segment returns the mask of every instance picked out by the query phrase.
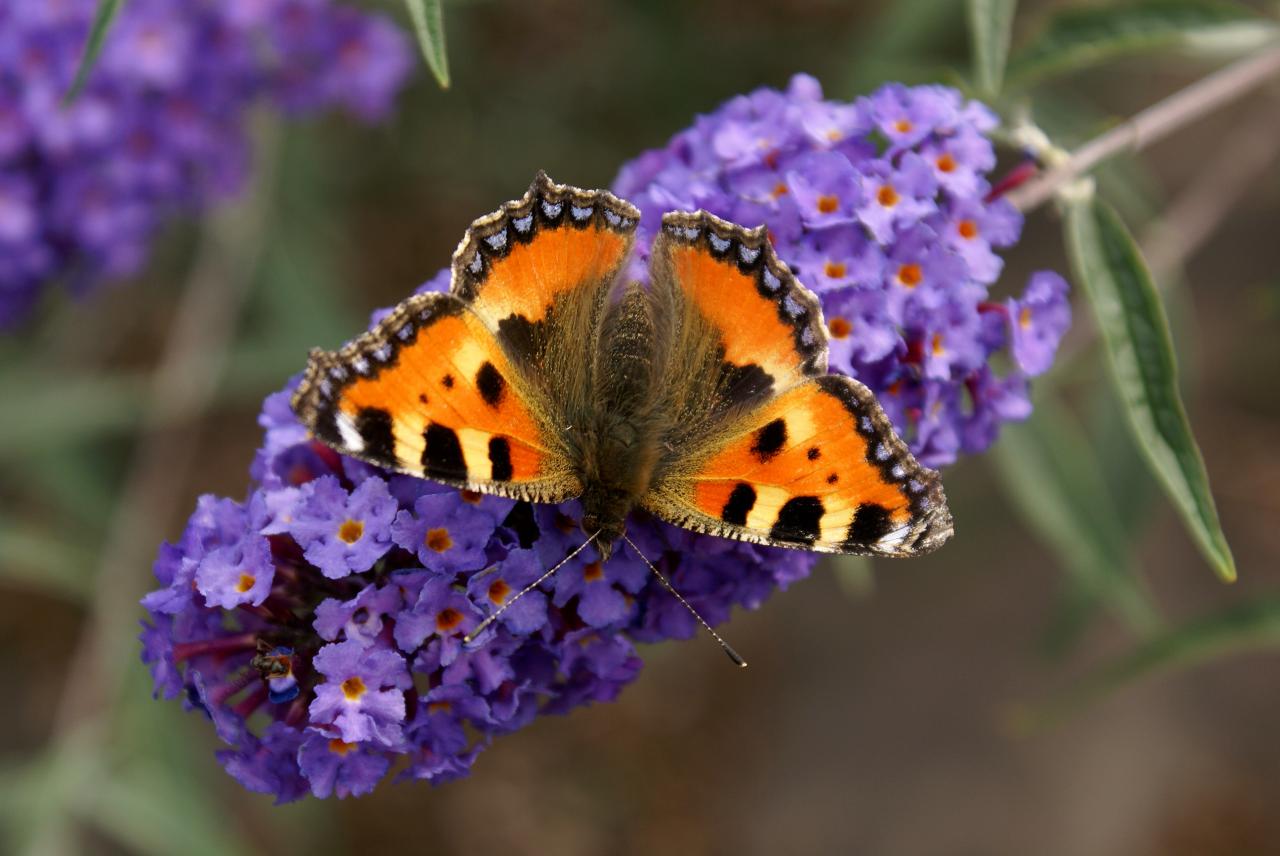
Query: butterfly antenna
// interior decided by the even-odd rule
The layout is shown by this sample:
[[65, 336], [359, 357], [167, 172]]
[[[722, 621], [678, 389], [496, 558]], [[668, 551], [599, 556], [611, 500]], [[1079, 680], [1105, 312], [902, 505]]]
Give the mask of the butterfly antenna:
[[464, 644], [469, 644], [516, 602], [524, 596], [538, 587], [549, 578], [561, 567], [580, 553], [598, 537], [599, 531], [589, 537], [580, 545], [538, 578], [505, 602], [493, 613], [488, 616], [473, 630], [464, 637]]
[[732, 662], [739, 667], [747, 667], [747, 663], [709, 624], [697, 611], [676, 589], [673, 585], [640, 550], [634, 542], [625, 533], [621, 536], [633, 549], [648, 566], [661, 583], [694, 617], [721, 647]]

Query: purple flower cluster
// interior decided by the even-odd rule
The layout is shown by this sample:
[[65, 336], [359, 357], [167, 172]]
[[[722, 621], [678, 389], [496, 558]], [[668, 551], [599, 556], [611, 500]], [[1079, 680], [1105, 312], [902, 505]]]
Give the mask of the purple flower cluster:
[[[251, 470], [254, 486], [245, 502], [203, 496], [178, 543], [163, 545], [154, 568], [161, 587], [143, 599], [149, 614], [140, 641], [159, 696], [178, 697], [210, 718], [227, 748], [218, 753], [227, 770], [249, 789], [274, 794], [278, 800], [366, 794], [395, 767], [398, 777], [442, 782], [464, 775], [492, 737], [522, 728], [539, 715], [613, 699], [641, 668], [633, 643], [692, 637], [697, 625], [625, 542], [603, 566], [587, 550], [518, 602], [468, 645], [465, 634], [582, 543], [579, 505], [536, 506], [470, 493], [382, 471], [338, 454], [311, 439], [288, 408], [293, 385], [267, 399], [260, 420], [267, 434]], [[734, 605], [755, 608], [773, 591], [809, 574], [813, 556], [702, 536], [650, 520], [633, 520], [628, 534], [709, 621], [722, 622]]]
[[[464, 775], [495, 736], [525, 727], [537, 717], [613, 698], [640, 670], [634, 643], [691, 637], [698, 626], [625, 541], [603, 566], [589, 550], [571, 560], [468, 644], [467, 634], [582, 543], [579, 504], [531, 505], [446, 488], [347, 459], [310, 438], [288, 407], [295, 382], [264, 404], [265, 441], [251, 469], [254, 486], [244, 503], [204, 496], [177, 544], [163, 546], [154, 569], [161, 587], [143, 600], [150, 616], [140, 640], [158, 692], [204, 712], [227, 747], [218, 757], [245, 787], [287, 799], [365, 794], [389, 774], [439, 783]], [[704, 207], [740, 223], [766, 222], [781, 253], [822, 297], [833, 340], [832, 365], [870, 382], [926, 461], [938, 464], [990, 444], [999, 421], [1026, 415], [1025, 377], [1047, 369], [1070, 318], [1065, 283], [1053, 273], [1036, 273], [1023, 297], [996, 304], [986, 296], [1002, 265], [993, 249], [1013, 243], [1021, 221], [1007, 204], [986, 199], [993, 154], [983, 134], [994, 122], [987, 110], [945, 89], [891, 87], [849, 106], [823, 101], [813, 80], [799, 76], [786, 94], [766, 90], [735, 101], [623, 170], [617, 190], [641, 204], [650, 236], [664, 210]], [[812, 570], [815, 556], [699, 535], [634, 514], [627, 533], [711, 624], [723, 623], [734, 606], [751, 608]], [[998, 350], [1008, 350], [1016, 369], [998, 378], [987, 364]], [[445, 270], [422, 288], [440, 290], [449, 284]]]
[[156, 227], [173, 214], [195, 212], [239, 189], [247, 178], [250, 156], [245, 126], [249, 108], [264, 100], [294, 115], [341, 107], [369, 122], [385, 115], [414, 62], [408, 40], [388, 20], [325, 0], [135, 0], [123, 4], [83, 93], [68, 109], [60, 107], [82, 54], [97, 0], [8, 0], [0, 4], [0, 328], [12, 327], [27, 316], [38, 299], [42, 282], [60, 281], [77, 294], [103, 280], [132, 275], [142, 266]]
[[[664, 148], [648, 151], [622, 168], [613, 190], [643, 210], [642, 231], [652, 237], [664, 212], [702, 208], [744, 226], [766, 225], [778, 254], [821, 299], [831, 339], [831, 369], [859, 378], [876, 392], [893, 422], [922, 463], [935, 468], [953, 463], [960, 452], [981, 452], [995, 440], [1000, 423], [1029, 416], [1028, 378], [1048, 369], [1071, 319], [1066, 284], [1055, 272], [1036, 272], [1022, 297], [1000, 303], [988, 294], [1004, 263], [995, 251], [1017, 242], [1022, 222], [1019, 212], [993, 192], [988, 176], [997, 162], [988, 134], [997, 121], [988, 108], [947, 87], [889, 85], [852, 103], [826, 101], [816, 80], [798, 74], [785, 92], [765, 89], [733, 99], [675, 136]], [[648, 238], [643, 235], [633, 274], [642, 279]], [[999, 353], [1011, 357], [1009, 370], [999, 375], [992, 367]]]

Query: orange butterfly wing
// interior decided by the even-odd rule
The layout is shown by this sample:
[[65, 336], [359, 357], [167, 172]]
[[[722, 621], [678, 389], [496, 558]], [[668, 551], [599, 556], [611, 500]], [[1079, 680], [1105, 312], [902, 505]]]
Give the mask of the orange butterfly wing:
[[672, 365], [720, 363], [718, 368], [669, 373], [671, 383], [689, 388], [673, 395], [679, 401], [707, 403], [669, 428], [668, 455], [659, 467], [644, 505], [659, 517], [694, 530], [761, 543], [826, 552], [911, 556], [934, 549], [951, 535], [952, 522], [937, 474], [919, 465], [895, 433], [871, 391], [851, 378], [826, 374], [827, 341], [819, 302], [775, 256], [762, 230], [746, 230], [704, 212], [667, 214], [651, 260], [655, 290], [673, 307], [674, 325], [696, 331], [694, 336], [674, 335]]
[[484, 492], [548, 501], [575, 495], [581, 489], [555, 445], [549, 441], [543, 421], [521, 394], [522, 380], [494, 336], [460, 299], [450, 294], [423, 294], [410, 297], [373, 329], [335, 353], [314, 352], [294, 400], [294, 409], [317, 437], [343, 453], [386, 468]]
[[582, 487], [563, 442], [563, 415], [557, 412], [555, 387], [573, 380], [555, 367], [583, 363], [589, 345], [557, 334], [568, 318], [590, 319], [602, 312], [613, 280], [629, 251], [640, 212], [610, 195], [555, 185], [541, 172], [525, 196], [472, 223], [454, 255], [451, 293], [412, 295], [374, 328], [336, 352], [314, 351], [293, 402], [294, 410], [315, 435], [339, 451], [386, 468], [484, 492], [543, 502], [558, 502], [581, 494]]

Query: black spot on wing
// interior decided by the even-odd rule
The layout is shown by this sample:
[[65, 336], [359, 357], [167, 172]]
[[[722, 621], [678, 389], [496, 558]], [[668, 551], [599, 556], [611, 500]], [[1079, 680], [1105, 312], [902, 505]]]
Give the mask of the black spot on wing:
[[717, 387], [720, 391], [720, 398], [728, 405], [747, 405], [767, 397], [773, 390], [773, 378], [758, 365], [750, 364], [740, 366], [722, 360]]
[[452, 374], [445, 374], [442, 379], [442, 385], [447, 389], [451, 389], [454, 385], [454, 379]]
[[491, 466], [491, 478], [495, 481], [509, 481], [513, 474], [513, 470], [510, 453], [510, 443], [505, 437], [494, 437], [490, 439], [488, 447], [489, 458]]
[[789, 499], [781, 509], [770, 533], [770, 538], [776, 541], [809, 545], [816, 541], [820, 533], [820, 524], [825, 508], [820, 499], [814, 496], [800, 496]]
[[738, 483], [731, 493], [721, 513], [721, 519], [728, 523], [736, 525], [745, 525], [749, 513], [754, 506], [757, 496], [756, 491], [748, 483]]
[[537, 360], [547, 339], [547, 330], [554, 317], [554, 308], [549, 308], [543, 321], [531, 322], [524, 315], [512, 314], [498, 322], [499, 337], [506, 347], [508, 353], [525, 360]]
[[787, 440], [787, 432], [786, 423], [783, 418], [777, 418], [763, 426], [755, 433], [751, 451], [756, 458], [763, 463], [772, 459], [782, 450]]
[[890, 531], [893, 525], [889, 512], [884, 506], [874, 503], [863, 503], [859, 507], [849, 527], [845, 544], [850, 547], [863, 547], [871, 545]]
[[491, 408], [497, 408], [502, 400], [506, 384], [505, 380], [491, 362], [485, 361], [478, 371], [475, 379], [477, 387], [484, 402]]
[[394, 438], [390, 413], [385, 409], [373, 407], [364, 407], [356, 414], [355, 427], [364, 442], [363, 454], [385, 464], [393, 464], [396, 459]]
[[454, 480], [466, 480], [467, 468], [458, 437], [453, 429], [431, 422], [424, 431], [425, 446], [422, 457], [422, 466], [427, 477]]
[[821, 451], [816, 447], [810, 447], [807, 451], [806, 455], [808, 460], [813, 461], [821, 457]]

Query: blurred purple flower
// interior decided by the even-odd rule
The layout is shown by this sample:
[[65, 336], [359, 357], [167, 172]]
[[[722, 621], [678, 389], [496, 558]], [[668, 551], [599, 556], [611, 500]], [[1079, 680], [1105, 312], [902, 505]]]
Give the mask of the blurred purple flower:
[[1034, 274], [1024, 294], [1020, 299], [1010, 299], [1007, 304], [1012, 338], [1012, 349], [1015, 361], [1026, 374], [1033, 376], [1043, 373], [1050, 367], [1059, 344], [1071, 322], [1071, 313], [1066, 282], [1056, 273], [1045, 271]]
[[[999, 304], [987, 294], [1004, 267], [998, 251], [1018, 241], [1022, 216], [993, 189], [989, 176], [997, 161], [988, 135], [998, 121], [988, 108], [947, 87], [890, 85], [852, 103], [824, 101], [817, 81], [799, 74], [784, 92], [764, 90], [732, 100], [675, 136], [664, 148], [646, 152], [621, 168], [612, 190], [642, 209], [639, 260], [644, 258], [660, 217], [666, 210], [703, 208], [748, 227], [766, 224], [777, 253], [821, 299], [831, 338], [830, 368], [859, 378], [877, 393], [897, 428], [922, 462], [934, 467], [952, 464], [960, 453], [982, 452], [996, 437], [1001, 423], [1029, 414], [1026, 377], [1047, 370], [1070, 319], [1065, 282], [1054, 273], [1035, 273], [1024, 297]], [[1000, 379], [989, 368], [1001, 352], [1013, 355], [1014, 372]], [[629, 272], [642, 278], [646, 271], [638, 259]]]
[[194, 214], [241, 189], [248, 177], [250, 157], [246, 125], [252, 107], [264, 103], [297, 115], [341, 107], [366, 122], [384, 118], [414, 63], [408, 40], [387, 19], [327, 0], [131, 0], [122, 6], [87, 85], [75, 103], [64, 109], [60, 103], [74, 76], [97, 4], [96, 0], [0, 2], [0, 329], [17, 325], [27, 317], [40, 297], [42, 283], [59, 281], [80, 294], [104, 280], [137, 274], [161, 223], [176, 214]]

